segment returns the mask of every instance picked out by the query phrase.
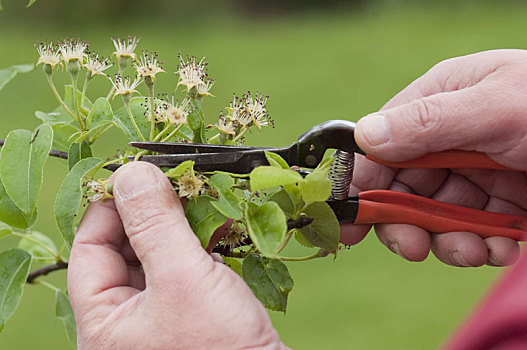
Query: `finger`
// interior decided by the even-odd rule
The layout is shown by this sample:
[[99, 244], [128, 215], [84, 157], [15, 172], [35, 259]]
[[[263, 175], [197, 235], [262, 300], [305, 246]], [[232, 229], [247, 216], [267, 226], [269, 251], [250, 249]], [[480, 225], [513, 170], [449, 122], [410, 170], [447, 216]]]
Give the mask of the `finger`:
[[475, 184], [466, 178], [454, 173], [450, 173], [445, 181], [441, 185], [437, 191], [430, 197], [438, 201], [439, 201], [475, 209], [483, 209], [489, 200], [488, 194]]
[[439, 63], [434, 66], [426, 73], [414, 81], [385, 104], [381, 110], [389, 109], [395, 107], [408, 103], [414, 100], [433, 95], [438, 93], [459, 90], [475, 85], [492, 73], [502, 64], [510, 60], [510, 53], [504, 54], [502, 60], [496, 59], [496, 50], [493, 53], [495, 59], [491, 60], [488, 59], [489, 52], [478, 53], [465, 56], [448, 59]]
[[397, 172], [397, 169], [390, 168], [371, 161], [359, 154], [355, 154], [354, 167], [352, 182], [352, 185], [357, 189], [357, 193], [350, 193], [350, 195], [355, 195], [361, 191], [376, 189], [384, 189], [388, 188]]
[[478, 236], [472, 233], [466, 232], [449, 232], [451, 233], [437, 234], [432, 234], [432, 251], [439, 260], [447, 264], [460, 267], [473, 267], [480, 266], [486, 263], [488, 259], [488, 252], [486, 243]]
[[[83, 315], [96, 307], [110, 305], [114, 306], [120, 304], [140, 291], [130, 286], [128, 267], [120, 251], [121, 244], [125, 237], [123, 227], [113, 201], [111, 200], [106, 202], [98, 202], [90, 204], [82, 219], [72, 247], [68, 270], [68, 288], [71, 301], [77, 317], [82, 319]], [[102, 292], [106, 293], [104, 298], [96, 298]]]
[[375, 231], [380, 241], [385, 245], [393, 252], [408, 260], [417, 262], [426, 259], [430, 250], [430, 237], [427, 231], [417, 226], [402, 224], [375, 224]]
[[[507, 266], [516, 262], [519, 257], [520, 252], [520, 248], [517, 241], [503, 237], [493, 237], [485, 239], [488, 249], [488, 259], [487, 264], [493, 266]], [[527, 211], [512, 203], [503, 199], [491, 196], [485, 208], [486, 211], [497, 212], [514, 215], [527, 216]]]
[[[402, 187], [399, 191], [403, 192], [414, 193], [425, 197], [429, 197], [436, 192], [449, 175], [449, 170], [445, 169], [400, 169], [396, 176], [394, 181], [405, 186], [408, 190], [403, 191]], [[397, 190], [392, 183], [391, 190]]]
[[524, 172], [475, 169], [453, 169], [452, 171], [464, 176], [472, 182], [476, 184], [491, 196], [503, 199], [513, 203], [523, 208], [527, 208], [527, 178]]
[[[488, 248], [482, 238], [473, 233], [465, 232], [451, 232], [442, 234], [432, 234], [432, 250], [438, 259], [447, 264], [458, 266], [479, 266], [487, 262], [488, 254]], [[483, 209], [486, 205], [489, 199], [488, 195], [478, 186], [462, 176], [452, 173], [432, 197], [433, 199], [444, 202], [461, 206], [477, 209]]]
[[169, 181], [160, 169], [148, 163], [140, 162], [133, 162], [122, 167], [115, 173], [114, 188], [115, 203], [131, 246], [135, 252], [144, 269], [147, 285], [155, 285], [156, 281], [164, 281], [168, 279], [172, 279], [175, 272], [189, 265], [195, 265], [207, 260], [212, 263], [210, 256], [202, 249], [199, 241], [190, 228], [184, 214], [183, 209]]
[[496, 94], [488, 94], [488, 87], [478, 85], [462, 90], [442, 93], [422, 98], [400, 106], [364, 117], [359, 121], [355, 130], [355, 138], [357, 143], [366, 153], [388, 161], [401, 161], [413, 159], [429, 153], [452, 149], [471, 150], [488, 153], [494, 158], [505, 165], [519, 167], [515, 163], [526, 159], [516, 153], [516, 158], [505, 158], [502, 154], [515, 150], [523, 139], [527, 128], [527, 119], [512, 113], [507, 113], [511, 107], [505, 108], [503, 98]]

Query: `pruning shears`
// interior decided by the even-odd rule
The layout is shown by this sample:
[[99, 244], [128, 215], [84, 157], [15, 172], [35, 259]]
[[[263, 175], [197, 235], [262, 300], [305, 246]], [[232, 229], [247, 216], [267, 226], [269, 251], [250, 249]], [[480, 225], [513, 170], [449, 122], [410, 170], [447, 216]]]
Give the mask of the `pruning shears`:
[[415, 225], [432, 232], [441, 233], [460, 231], [477, 233], [480, 237], [502, 236], [521, 241], [527, 240], [527, 217], [483, 211], [450, 204], [411, 194], [387, 190], [376, 190], [364, 191], [353, 197], [348, 196], [352, 176], [355, 153], [361, 154], [377, 163], [396, 168], [477, 168], [514, 171], [497, 163], [481, 152], [453, 150], [429, 154], [414, 160], [402, 162], [387, 162], [365, 154], [356, 143], [354, 137], [355, 123], [343, 120], [330, 120], [313, 127], [299, 137], [297, 141], [287, 147], [279, 148], [156, 142], [130, 142], [131, 146], [157, 153], [156, 155], [144, 155], [139, 159], [162, 167], [174, 167], [186, 160], [191, 160], [195, 162], [194, 168], [199, 171], [223, 171], [243, 174], [248, 173], [256, 167], [268, 164], [264, 151], [270, 151], [276, 153], [286, 160], [288, 164], [303, 168], [315, 168], [322, 160], [327, 149], [337, 149], [335, 160], [330, 170], [330, 176], [333, 186], [332, 196], [327, 201], [341, 223], [367, 224], [384, 223], [398, 223]]

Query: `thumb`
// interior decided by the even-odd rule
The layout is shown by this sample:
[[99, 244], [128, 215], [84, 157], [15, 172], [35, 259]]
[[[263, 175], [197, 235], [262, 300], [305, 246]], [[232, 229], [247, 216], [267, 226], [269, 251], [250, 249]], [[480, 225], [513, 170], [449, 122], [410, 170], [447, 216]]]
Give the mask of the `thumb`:
[[522, 118], [516, 113], [510, 113], [516, 101], [510, 98], [505, 102], [503, 97], [477, 86], [461, 90], [441, 93], [418, 99], [406, 104], [366, 116], [358, 121], [355, 133], [355, 141], [365, 153], [384, 160], [396, 162], [410, 160], [431, 153], [447, 150], [468, 150], [486, 153], [505, 166], [517, 167], [520, 160], [502, 156], [518, 147], [523, 138], [527, 129], [527, 118]]
[[131, 245], [143, 267], [148, 282], [149, 276], [156, 280], [156, 275], [166, 276], [167, 269], [171, 269], [191, 263], [193, 264], [207, 256], [198, 239], [192, 231], [184, 214], [183, 208], [167, 178], [160, 169], [151, 164], [143, 162], [132, 162], [121, 167], [116, 173], [114, 184], [115, 203], [126, 233]]

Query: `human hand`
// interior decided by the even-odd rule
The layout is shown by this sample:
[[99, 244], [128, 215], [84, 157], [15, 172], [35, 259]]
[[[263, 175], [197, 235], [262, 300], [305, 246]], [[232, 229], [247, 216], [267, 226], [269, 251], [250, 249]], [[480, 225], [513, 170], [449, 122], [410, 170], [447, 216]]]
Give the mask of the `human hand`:
[[79, 349], [284, 349], [266, 311], [243, 280], [233, 271], [207, 254], [188, 225], [181, 204], [166, 177], [158, 168], [147, 163], [133, 162], [122, 167], [112, 176], [115, 200], [90, 204], [81, 222], [72, 248], [68, 272], [68, 289], [77, 325]]
[[[495, 50], [442, 61], [390, 100], [381, 110], [359, 120], [355, 132], [356, 143], [368, 154], [387, 161], [405, 161], [430, 153], [453, 149], [483, 152], [500, 164], [520, 170], [516, 172], [474, 169], [393, 169], [372, 162], [356, 154], [354, 174], [350, 196], [369, 189], [386, 189], [412, 193], [450, 203], [488, 211], [527, 216], [527, 93], [527, 50]], [[423, 261], [431, 249], [438, 259], [449, 265], [462, 266], [479, 266], [485, 263], [496, 266], [512, 264], [519, 256], [519, 247], [516, 241], [502, 237], [481, 238], [470, 232], [455, 232], [435, 235], [415, 226], [398, 224], [376, 224], [375, 230], [380, 240], [394, 252], [411, 261]], [[347, 244], [355, 244], [361, 241], [370, 229], [370, 225], [347, 225], [342, 227], [341, 240]]]

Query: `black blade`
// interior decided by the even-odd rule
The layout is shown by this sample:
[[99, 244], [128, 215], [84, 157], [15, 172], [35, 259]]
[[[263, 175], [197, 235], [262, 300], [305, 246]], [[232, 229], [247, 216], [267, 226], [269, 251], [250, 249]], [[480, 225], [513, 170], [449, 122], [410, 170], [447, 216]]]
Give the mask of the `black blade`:
[[[143, 156], [138, 160], [149, 162], [160, 167], [174, 167], [187, 160], [191, 160], [195, 162], [194, 169], [201, 171], [223, 171], [243, 174], [248, 173], [258, 166], [264, 165], [268, 165], [268, 163], [263, 149], [249, 150], [243, 150], [234, 152], [212, 153], [173, 154], [159, 155], [147, 155]], [[272, 151], [280, 155], [290, 164], [296, 164], [292, 162], [296, 157], [297, 151], [296, 143], [286, 148], [274, 149]], [[134, 157], [129, 157], [132, 161]]]
[[262, 147], [236, 146], [221, 145], [199, 144], [178, 143], [162, 142], [130, 142], [129, 146], [164, 154], [179, 154], [186, 153], [184, 154], [201, 153], [220, 153], [253, 150], [271, 150], [274, 148]]

